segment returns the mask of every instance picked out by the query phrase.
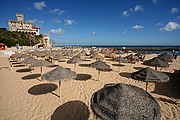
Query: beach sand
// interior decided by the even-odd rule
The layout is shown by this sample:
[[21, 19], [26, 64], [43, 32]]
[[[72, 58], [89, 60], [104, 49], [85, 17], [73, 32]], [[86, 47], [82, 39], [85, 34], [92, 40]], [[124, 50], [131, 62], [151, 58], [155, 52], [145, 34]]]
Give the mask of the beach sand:
[[[34, 86], [45, 83], [53, 83], [58, 85], [58, 81], [50, 82], [45, 80], [41, 81], [37, 79], [29, 79], [23, 80], [22, 77], [32, 74], [40, 74], [40, 68], [35, 66], [34, 71], [30, 72], [16, 72], [16, 70], [22, 69], [26, 67], [13, 67], [13, 71], [9, 70], [10, 65], [8, 61], [8, 56], [1, 55], [0, 60], [0, 120], [46, 120], [57, 119], [60, 115], [62, 120], [70, 119], [71, 118], [75, 120], [83, 116], [83, 120], [96, 120], [96, 117], [92, 111], [90, 105], [91, 97], [93, 93], [102, 88], [105, 84], [114, 83], [124, 83], [134, 85], [139, 87], [145, 89], [145, 82], [140, 82], [131, 78], [131, 73], [136, 71], [139, 69], [147, 67], [147, 66], [141, 64], [140, 62], [135, 64], [123, 63], [121, 67], [117, 66], [118, 63], [112, 61], [104, 60], [107, 64], [111, 66], [112, 71], [108, 72], [100, 72], [99, 82], [97, 80], [98, 76], [98, 72], [96, 69], [87, 67], [87, 64], [94, 62], [96, 60], [84, 61], [77, 64], [75, 68], [73, 64], [68, 64], [65, 62], [55, 62], [55, 64], [62, 66], [65, 68], [69, 68], [77, 73], [80, 77], [76, 80], [73, 79], [64, 81], [61, 82], [60, 92], [61, 92], [60, 99], [57, 95], [60, 89], [56, 89], [53, 93], [49, 93], [38, 95], [33, 95], [33, 91], [29, 90]], [[180, 79], [172, 78], [177, 81], [174, 83], [149, 83], [148, 88], [148, 92], [157, 100], [160, 105], [161, 109], [161, 120], [180, 120], [180, 92], [176, 83], [180, 81]], [[172, 73], [174, 69], [179, 70], [180, 66], [180, 59], [179, 57], [172, 62], [169, 68], [162, 69], [163, 72], [167, 72]], [[55, 69], [51, 67], [43, 67], [43, 73]], [[158, 55], [156, 53], [151, 55], [147, 55], [145, 59], [150, 59]], [[82, 79], [87, 79], [88, 80], [79, 80]]]

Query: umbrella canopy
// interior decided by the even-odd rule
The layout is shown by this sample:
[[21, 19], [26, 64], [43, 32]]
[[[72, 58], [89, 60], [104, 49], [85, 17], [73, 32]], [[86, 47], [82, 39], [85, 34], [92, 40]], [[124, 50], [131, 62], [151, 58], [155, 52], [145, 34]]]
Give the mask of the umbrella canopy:
[[37, 62], [39, 60], [32, 58], [34, 57], [27, 57], [27, 58], [20, 62], [21, 63], [29, 64]]
[[129, 55], [124, 58], [128, 60], [128, 62], [132, 62], [139, 61], [139, 58], [136, 56], [132, 54]]
[[146, 68], [145, 68], [136, 72], [132, 73], [132, 78], [139, 80], [145, 81], [148, 82], [165, 82], [169, 81], [169, 76], [166, 74], [152, 69], [148, 67]]
[[105, 87], [99, 90], [92, 95], [91, 102], [91, 107], [94, 113], [98, 115], [101, 118], [107, 120], [146, 120], [159, 120], [160, 118], [160, 107], [157, 101], [148, 93], [142, 89], [135, 86], [124, 84], [118, 83], [120, 84], [110, 85]]
[[38, 67], [45, 66], [49, 66], [54, 65], [52, 63], [42, 60], [38, 60], [30, 64], [34, 67]]
[[68, 63], [73, 64], [84, 61], [78, 57], [74, 57], [70, 59], [66, 62]]
[[43, 79], [50, 80], [65, 80], [69, 79], [76, 78], [76, 73], [73, 71], [67, 69], [60, 66], [58, 66], [58, 67], [44, 74], [43, 74], [41, 78]]
[[165, 62], [156, 57], [155, 58], [145, 61], [144, 64], [146, 65], [160, 67], [169, 67], [169, 65]]
[[138, 57], [145, 56], [145, 53], [141, 52], [138, 52], [138, 53], [134, 55]]
[[171, 58], [167, 56], [158, 56], [159, 59], [165, 62], [173, 62], [172, 58]]
[[121, 63], [119, 62], [124, 63], [126, 63], [129, 62], [120, 56], [116, 58], [115, 57], [114, 61], [118, 62]]
[[107, 63], [100, 61], [102, 60], [99, 60], [97, 61], [93, 63], [92, 62], [90, 66], [94, 68], [97, 68], [99, 70], [104, 70], [102, 71], [106, 70], [109, 70], [110, 68], [110, 66], [106, 64]]
[[55, 55], [53, 59], [57, 59], [60, 60], [66, 58], [60, 53], [59, 52], [56, 56]]
[[58, 66], [58, 67], [42, 75], [41, 78], [44, 79], [51, 81], [54, 80], [59, 80], [59, 98], [60, 96], [60, 90], [61, 80], [66, 80], [74, 78], [76, 78], [76, 72], [70, 70], [62, 67], [60, 66]]
[[162, 56], [167, 57], [172, 59], [173, 57], [173, 55], [168, 52], [166, 52], [161, 54], [158, 56]]
[[91, 55], [91, 56], [96, 59], [103, 59], [103, 58], [100, 54], [96, 53], [94, 54]]
[[86, 56], [86, 51], [85, 50], [81, 51], [78, 55], [77, 53], [76, 57]]

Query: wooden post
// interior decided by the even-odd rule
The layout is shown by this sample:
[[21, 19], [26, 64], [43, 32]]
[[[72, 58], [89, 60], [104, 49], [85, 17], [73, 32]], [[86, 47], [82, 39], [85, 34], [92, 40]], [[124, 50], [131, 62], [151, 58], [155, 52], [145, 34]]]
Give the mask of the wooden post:
[[146, 90], [147, 92], [148, 83], [147, 81], [146, 84]]
[[99, 80], [100, 70], [98, 70], [98, 82]]
[[41, 67], [41, 77], [42, 75], [42, 65]]
[[61, 81], [59, 79], [59, 98], [60, 96], [60, 91]]

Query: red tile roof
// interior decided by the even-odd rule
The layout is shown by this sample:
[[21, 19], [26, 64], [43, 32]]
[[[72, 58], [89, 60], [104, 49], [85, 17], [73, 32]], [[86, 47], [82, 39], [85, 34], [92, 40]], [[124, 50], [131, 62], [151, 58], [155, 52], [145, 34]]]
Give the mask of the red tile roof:
[[32, 29], [40, 29], [40, 28], [36, 26], [32, 26]]

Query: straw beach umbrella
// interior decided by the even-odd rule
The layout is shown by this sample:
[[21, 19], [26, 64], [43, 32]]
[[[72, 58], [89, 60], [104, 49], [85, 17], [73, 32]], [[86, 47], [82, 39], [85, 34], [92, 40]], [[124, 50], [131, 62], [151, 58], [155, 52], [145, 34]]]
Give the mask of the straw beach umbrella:
[[64, 68], [60, 66], [58, 66], [58, 67], [42, 75], [41, 78], [49, 81], [53, 81], [58, 80], [59, 82], [59, 98], [60, 96], [60, 90], [61, 80], [68, 80], [74, 78], [76, 78], [76, 73], [75, 72], [68, 69]]
[[76, 63], [84, 61], [78, 57], [74, 57], [70, 59], [66, 62], [70, 64], [74, 64], [74, 69], [76, 65]]
[[128, 60], [127, 61], [131, 63], [135, 63], [135, 62], [139, 61], [139, 58], [136, 56], [132, 54], [129, 55], [124, 58]]
[[166, 53], [163, 53], [157, 56], [162, 56], [173, 59], [173, 55], [168, 52], [164, 52]]
[[155, 66], [155, 70], [157, 70], [157, 67], [169, 67], [168, 63], [165, 62], [156, 57], [155, 58], [148, 60], [144, 61], [144, 64], [150, 66]]
[[132, 78], [143, 81], [147, 82], [146, 83], [146, 92], [147, 90], [148, 82], [168, 82], [169, 80], [169, 76], [166, 74], [152, 69], [148, 67], [146, 68], [145, 68], [136, 72], [132, 73]]
[[89, 65], [93, 68], [96, 68], [98, 71], [98, 79], [99, 81], [99, 77], [100, 71], [109, 71], [110, 70], [110, 66], [106, 64], [107, 63], [100, 61], [102, 60], [98, 60], [98, 61], [92, 63]]
[[148, 93], [142, 89], [138, 87], [130, 85], [120, 83], [118, 84], [112, 85], [108, 85], [99, 90], [92, 95], [91, 102], [91, 107], [94, 113], [101, 118], [105, 120], [159, 120], [160, 118], [160, 107], [157, 101]]
[[126, 63], [129, 62], [120, 56], [118, 58], [117, 56], [114, 60], [114, 61], [119, 62], [119, 66], [120, 64], [121, 63]]
[[42, 67], [45, 66], [49, 66], [54, 65], [52, 63], [42, 60], [39, 60], [35, 61], [32, 63], [31, 64], [32, 67], [41, 67], [41, 75], [42, 75], [42, 70], [43, 68]]

